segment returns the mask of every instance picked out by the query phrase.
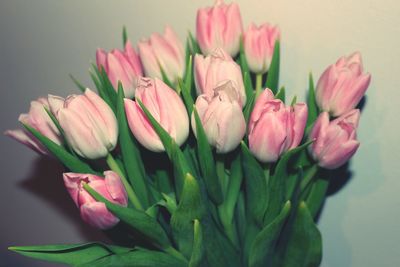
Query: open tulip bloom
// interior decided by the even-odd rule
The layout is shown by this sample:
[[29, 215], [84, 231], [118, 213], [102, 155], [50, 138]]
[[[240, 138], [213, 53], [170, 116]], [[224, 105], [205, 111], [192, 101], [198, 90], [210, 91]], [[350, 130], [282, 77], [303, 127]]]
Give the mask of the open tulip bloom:
[[364, 72], [360, 53], [342, 57], [323, 72], [315, 89], [311, 74], [306, 102], [286, 101], [284, 87], [279, 87], [280, 34], [278, 28], [267, 23], [259, 27], [252, 24], [244, 34], [238, 5], [216, 1], [214, 6], [200, 9], [197, 14], [196, 37], [189, 35], [185, 52], [175, 32], [168, 26], [163, 36], [157, 33], [139, 42], [137, 51], [124, 33], [124, 50], [115, 49], [108, 53], [101, 49], [97, 50], [97, 64], [92, 67], [91, 74], [97, 93], [74, 81], [82, 93], [64, 98], [52, 95], [32, 101], [29, 112], [20, 116], [22, 129], [5, 131], [7, 135], [45, 156], [56, 158], [65, 166], [65, 172], [59, 182], [64, 184], [84, 222], [101, 230], [115, 228], [112, 232], [125, 235], [128, 242], [111, 244], [92, 242], [87, 244], [10, 247], [13, 251], [29, 257], [76, 266], [202, 266], [219, 267], [260, 266], [310, 267], [319, 266], [322, 258], [322, 238], [315, 221], [326, 198], [326, 193], [335, 169], [346, 165], [360, 146], [356, 133], [361, 112], [356, 108], [370, 83], [370, 74]]

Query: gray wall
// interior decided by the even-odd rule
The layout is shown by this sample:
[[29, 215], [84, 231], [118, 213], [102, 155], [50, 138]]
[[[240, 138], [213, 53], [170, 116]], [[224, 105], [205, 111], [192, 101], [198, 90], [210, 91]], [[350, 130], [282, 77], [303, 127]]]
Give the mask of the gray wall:
[[[282, 33], [282, 82], [286, 87], [290, 98], [293, 94], [304, 95], [308, 73], [311, 69], [317, 77], [328, 64], [332, 63], [341, 55], [357, 50], [362, 52], [366, 69], [371, 72], [373, 78], [367, 96], [367, 102], [361, 121], [359, 135], [362, 144], [352, 163], [353, 175], [343, 189], [329, 198], [320, 221], [320, 226], [324, 239], [324, 267], [349, 266], [400, 266], [399, 161], [399, 118], [397, 101], [400, 97], [400, 38], [400, 4], [394, 0], [375, 1], [371, 0], [336, 1], [298, 0], [271, 1], [241, 0], [240, 4], [245, 23], [269, 21], [280, 25]], [[67, 76], [71, 73], [89, 85], [88, 64], [94, 60], [95, 50], [99, 46], [108, 49], [121, 46], [121, 27], [126, 24], [131, 41], [135, 42], [154, 31], [160, 31], [167, 22], [183, 37], [188, 29], [194, 29], [196, 7], [207, 5], [214, 1], [102, 1], [0, 0], [0, 43], [1, 131], [16, 127], [19, 113], [27, 111], [30, 100], [49, 93], [65, 96], [77, 91]], [[81, 223], [76, 209], [63, 188], [61, 180], [61, 167], [50, 161], [41, 159], [28, 149], [5, 137], [0, 137], [2, 178], [0, 190], [0, 266], [56, 266], [23, 258], [7, 251], [6, 247], [12, 245], [22, 245], [84, 242], [90, 240], [108, 240], [104, 235]]]

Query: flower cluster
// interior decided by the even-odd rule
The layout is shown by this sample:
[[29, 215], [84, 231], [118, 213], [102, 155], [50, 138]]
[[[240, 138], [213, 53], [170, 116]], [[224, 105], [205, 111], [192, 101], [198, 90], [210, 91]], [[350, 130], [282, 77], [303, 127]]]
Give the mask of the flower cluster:
[[[238, 5], [217, 1], [214, 6], [201, 9], [197, 12], [196, 37], [188, 37], [187, 51], [171, 27], [166, 27], [163, 35], [155, 33], [137, 44], [137, 52], [130, 41], [125, 41], [123, 50], [114, 49], [110, 53], [98, 48], [96, 55], [97, 64], [93, 75], [98, 94], [87, 88], [81, 94], [62, 97], [50, 95], [32, 102], [29, 113], [21, 115], [19, 119], [25, 130], [10, 130], [5, 133], [40, 153], [58, 158], [71, 171], [64, 173], [64, 182], [84, 221], [101, 229], [113, 228], [121, 219], [148, 238], [155, 247], [186, 260], [195, 246], [193, 238], [183, 239], [185, 235], [193, 236], [193, 220], [205, 221], [205, 208], [198, 203], [213, 203], [215, 210], [209, 214], [219, 225], [213, 231], [220, 229], [234, 248], [241, 248], [247, 252], [241, 256], [251, 261], [258, 257], [248, 251], [255, 237], [252, 232], [260, 232], [285, 211], [285, 201], [299, 197], [298, 202], [306, 201], [317, 169], [335, 169], [346, 163], [354, 154], [359, 146], [356, 135], [360, 113], [356, 108], [370, 84], [370, 74], [364, 72], [360, 52], [341, 58], [322, 73], [315, 90], [311, 82], [308, 102], [285, 103], [285, 88], [278, 88], [279, 49], [280, 33], [278, 28], [267, 23], [260, 26], [252, 24], [244, 31]], [[238, 217], [244, 216], [253, 230], [241, 229], [233, 214]], [[169, 157], [173, 167], [166, 168], [151, 159]], [[291, 171], [304, 170], [299, 183], [293, 183]], [[165, 207], [171, 216], [160, 219], [163, 229], [159, 224], [159, 207]], [[141, 223], [145, 220], [157, 223], [150, 231]], [[138, 222], [121, 211], [121, 207], [132, 211]], [[210, 266], [217, 266], [217, 261], [208, 255]], [[171, 244], [167, 240], [163, 228], [172, 236]], [[151, 231], [160, 231], [164, 234], [155, 236]], [[96, 160], [102, 160], [102, 164], [92, 164]], [[320, 208], [322, 198], [314, 206]], [[200, 192], [206, 192], [206, 201]], [[284, 191], [285, 195], [273, 195]], [[224, 259], [228, 265], [231, 259]]]

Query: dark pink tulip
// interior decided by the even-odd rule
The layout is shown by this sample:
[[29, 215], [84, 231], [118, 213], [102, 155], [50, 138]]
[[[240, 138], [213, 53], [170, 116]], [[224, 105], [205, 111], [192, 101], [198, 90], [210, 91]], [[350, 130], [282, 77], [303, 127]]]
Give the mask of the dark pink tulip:
[[[179, 95], [162, 81], [157, 78], [153, 79], [143, 77], [139, 81], [135, 95], [135, 99], [139, 99], [150, 112], [153, 116], [170, 135], [175, 141], [179, 145], [183, 144], [187, 138], [189, 133], [189, 121], [186, 109]], [[146, 148], [154, 152], [161, 152], [165, 150], [163, 145], [160, 139], [138, 103], [129, 99], [125, 99], [125, 109], [130, 129], [138, 141]]]
[[63, 176], [65, 185], [70, 195], [78, 208], [79, 208], [82, 219], [87, 223], [99, 229], [109, 229], [118, 223], [119, 219], [110, 212], [107, 209], [104, 203], [98, 202], [84, 189], [83, 185], [86, 183], [105, 198], [114, 203], [126, 207], [128, 199], [126, 191], [120, 178], [115, 172], [111, 171], [104, 172], [105, 178], [90, 174], [70, 173], [64, 173]]
[[196, 35], [198, 43], [204, 55], [210, 54], [217, 48], [222, 48], [233, 57], [239, 52], [240, 44], [240, 40], [243, 30], [242, 21], [239, 6], [235, 3], [227, 5], [222, 0], [218, 0], [213, 7], [207, 7], [198, 10], [196, 22]]
[[271, 90], [265, 89], [257, 100], [249, 121], [248, 129], [249, 133], [249, 148], [258, 160], [262, 162], [275, 162], [282, 153], [298, 146], [302, 139], [307, 119], [308, 111], [306, 103], [298, 103], [292, 106], [285, 106], [281, 100], [275, 99]]
[[268, 71], [273, 55], [275, 42], [280, 39], [280, 33], [278, 27], [270, 25], [266, 23], [258, 27], [252, 23], [244, 34], [243, 39], [244, 50], [247, 62], [250, 70], [255, 73], [260, 74], [266, 73]]
[[358, 109], [354, 109], [332, 121], [329, 121], [329, 114], [326, 112], [321, 113], [315, 123], [309, 137], [310, 139], [315, 141], [310, 147], [310, 151], [313, 158], [318, 162], [319, 166], [329, 169], [334, 169], [339, 167], [348, 161], [356, 152], [360, 144], [356, 139], [356, 128], [357, 128], [360, 115], [360, 111]]
[[[62, 138], [56, 126], [51, 119], [47, 113], [45, 108], [49, 109], [49, 101], [45, 98], [40, 98], [36, 100], [31, 102], [29, 112], [26, 114], [22, 114], [18, 117], [20, 122], [29, 126], [35, 129], [48, 138], [57, 144], [62, 144]], [[17, 129], [15, 130], [7, 130], [5, 134], [13, 138], [23, 144], [29, 147], [39, 153], [44, 154], [48, 154], [47, 149], [32, 135], [26, 130]]]
[[337, 62], [326, 69], [319, 79], [316, 90], [316, 101], [321, 110], [329, 112], [333, 116], [339, 116], [348, 112], [356, 107], [364, 95], [369, 85], [371, 77], [370, 73], [364, 73], [361, 55], [358, 51], [347, 57], [341, 57]]
[[125, 96], [129, 98], [133, 98], [137, 82], [138, 77], [142, 76], [143, 74], [141, 63], [139, 57], [132, 46], [129, 40], [128, 42], [127, 40], [124, 51], [119, 50], [115, 49], [108, 53], [102, 49], [98, 49], [96, 53], [96, 59], [98, 68], [100, 69], [103, 67], [109, 78], [115, 90], [117, 90], [119, 81], [122, 83], [124, 91]]

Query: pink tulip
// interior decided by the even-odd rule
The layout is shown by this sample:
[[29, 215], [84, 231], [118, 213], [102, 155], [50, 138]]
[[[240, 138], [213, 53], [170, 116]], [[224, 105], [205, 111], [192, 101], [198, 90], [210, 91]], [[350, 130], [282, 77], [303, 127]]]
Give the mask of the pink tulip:
[[196, 35], [198, 43], [204, 55], [210, 54], [217, 48], [222, 48], [233, 57], [239, 52], [240, 44], [240, 40], [243, 30], [242, 21], [239, 6], [235, 3], [227, 5], [222, 0], [218, 0], [213, 7], [208, 7], [198, 10], [196, 24]]
[[231, 83], [237, 92], [239, 105], [242, 107], [246, 104], [246, 95], [241, 71], [240, 66], [225, 52], [221, 49], [216, 49], [213, 54], [205, 57], [199, 54], [195, 55], [194, 64], [194, 72], [196, 88], [198, 95], [205, 94], [212, 96], [214, 95], [214, 89], [219, 86], [226, 83], [227, 81], [231, 81]]
[[334, 169], [339, 167], [348, 161], [356, 152], [360, 144], [356, 139], [356, 129], [358, 125], [360, 115], [360, 111], [358, 109], [354, 109], [332, 121], [329, 121], [329, 114], [326, 112], [321, 113], [317, 119], [310, 134], [310, 139], [315, 141], [310, 147], [310, 151], [313, 158], [318, 162], [319, 166], [328, 169]]
[[[18, 117], [20, 122], [33, 128], [57, 144], [62, 144], [62, 138], [57, 128], [46, 111], [45, 108], [49, 109], [49, 102], [44, 98], [40, 98], [36, 100], [31, 102], [29, 112], [26, 114], [22, 114]], [[35, 151], [41, 154], [48, 154], [47, 149], [31, 134], [26, 130], [17, 129], [15, 130], [7, 130], [5, 134], [13, 138], [23, 144], [29, 147]]]
[[139, 57], [132, 46], [129, 40], [125, 45], [125, 50], [121, 51], [117, 49], [115, 49], [108, 53], [102, 49], [98, 49], [96, 53], [96, 59], [99, 70], [103, 67], [108, 76], [108, 77], [116, 91], [118, 90], [118, 82], [120, 81], [123, 87], [125, 96], [129, 98], [133, 98], [135, 89], [137, 84], [137, 78], [143, 75], [141, 63]]
[[250, 118], [248, 134], [249, 142], [249, 148], [258, 160], [262, 162], [275, 162], [281, 154], [289, 150], [298, 146], [301, 141], [303, 136], [308, 114], [308, 110], [305, 103], [298, 103], [292, 106], [285, 106], [283, 102], [278, 99], [274, 99], [274, 95], [270, 89], [265, 89], [259, 97], [255, 105]]
[[316, 102], [321, 109], [328, 112], [333, 116], [339, 116], [350, 111], [356, 107], [365, 93], [370, 83], [371, 75], [363, 72], [363, 66], [360, 52], [357, 52], [347, 57], [342, 57], [334, 64], [328, 67], [321, 76], [317, 84], [316, 93]]
[[[235, 149], [243, 138], [246, 130], [246, 124], [241, 107], [237, 101], [238, 97], [236, 89], [233, 85], [232, 81], [229, 81], [224, 84], [214, 89], [214, 95], [204, 94], [199, 96], [196, 101], [195, 106], [198, 113], [207, 137], [209, 143], [216, 148], [216, 153], [226, 153]], [[192, 114], [192, 129], [196, 135], [196, 123], [194, 118], [194, 114]]]
[[268, 71], [273, 55], [275, 42], [280, 39], [280, 33], [278, 27], [270, 25], [266, 23], [258, 27], [252, 23], [244, 34], [243, 37], [244, 50], [247, 62], [250, 70], [255, 73], [260, 74], [266, 73]]
[[99, 229], [109, 229], [118, 223], [119, 219], [113, 215], [110, 211], [108, 211], [105, 204], [97, 201], [84, 189], [83, 185], [87, 184], [105, 198], [111, 202], [126, 207], [128, 200], [127, 194], [120, 178], [115, 172], [111, 171], [104, 172], [105, 178], [90, 174], [70, 173], [64, 173], [63, 176], [65, 185], [70, 195], [78, 208], [79, 208], [82, 219], [87, 223]]
[[[189, 132], [189, 121], [186, 109], [179, 95], [162, 81], [157, 78], [153, 79], [147, 78], [141, 78], [135, 93], [135, 98], [140, 100], [153, 116], [170, 135], [179, 146], [187, 139]], [[136, 139], [146, 148], [154, 152], [160, 152], [165, 150], [161, 141], [144, 113], [138, 103], [129, 99], [125, 99], [125, 109], [129, 126]]]
[[148, 40], [143, 40], [138, 43], [138, 48], [140, 56], [146, 76], [156, 78], [163, 79], [161, 69], [163, 70], [169, 80], [173, 83], [177, 83], [178, 78], [182, 78], [185, 70], [185, 52], [182, 44], [175, 32], [170, 27], [166, 27], [163, 36], [158, 33], [153, 33]]
[[83, 157], [90, 159], [96, 159], [104, 157], [115, 148], [117, 142], [118, 130], [117, 120], [112, 110], [105, 101], [90, 89], [87, 89], [83, 95], [70, 95], [65, 101], [62, 107], [52, 107], [56, 112], [56, 116], [61, 126], [65, 133], [65, 137], [76, 153]]

